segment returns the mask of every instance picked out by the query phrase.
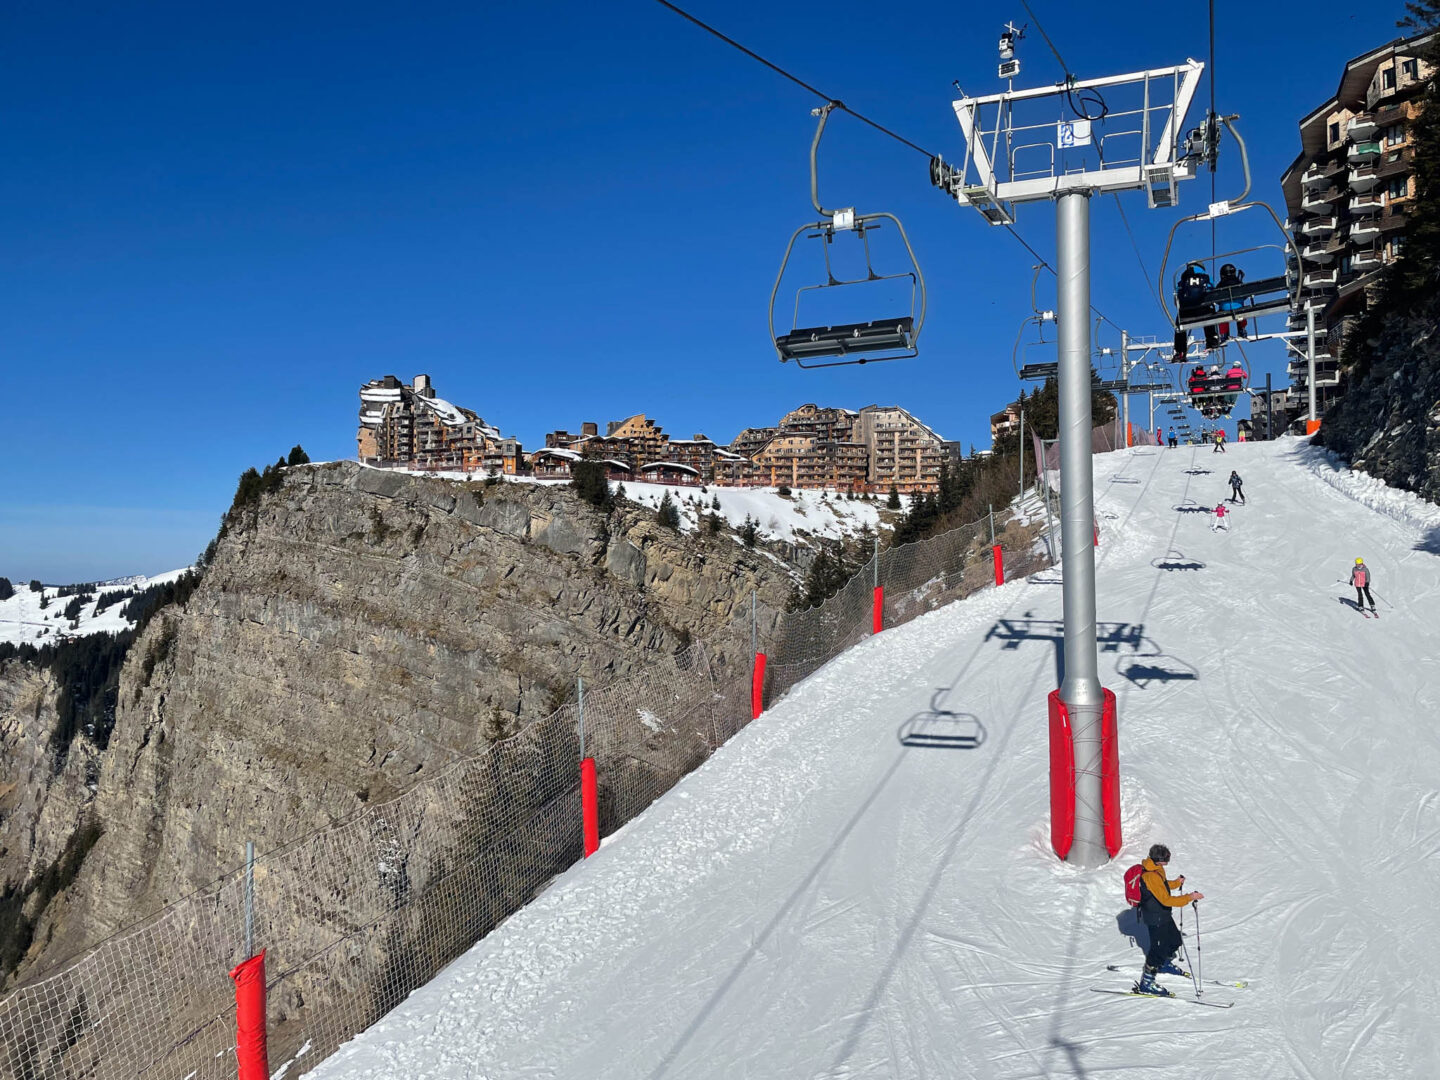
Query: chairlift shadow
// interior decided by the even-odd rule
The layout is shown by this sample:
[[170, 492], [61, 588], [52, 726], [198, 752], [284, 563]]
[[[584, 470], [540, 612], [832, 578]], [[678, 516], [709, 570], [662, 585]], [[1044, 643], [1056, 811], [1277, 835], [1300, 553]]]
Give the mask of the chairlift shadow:
[[1133, 657], [1121, 657], [1115, 666], [1116, 673], [1140, 689], [1148, 689], [1152, 682], [1198, 681], [1198, 671], [1182, 660], [1167, 654], [1156, 654]]
[[1165, 556], [1159, 557], [1151, 561], [1152, 567], [1166, 571], [1177, 571], [1198, 570], [1206, 568], [1207, 564], [1200, 560], [1186, 556], [1176, 549], [1171, 549]]
[[1047, 570], [1034, 574], [1026, 580], [1031, 584], [1046, 585], [1063, 585], [1063, 576], [1059, 573], [1051, 570]]
[[1214, 508], [1192, 503], [1186, 503], [1174, 507], [1175, 512], [1180, 513], [1189, 513], [1210, 514], [1214, 513]]
[[1138, 478], [1124, 477], [1116, 476], [1110, 478], [1110, 483], [1113, 484], [1139, 485], [1142, 481]]
[[898, 742], [908, 747], [948, 748], [953, 749], [975, 749], [985, 741], [987, 732], [981, 720], [973, 714], [958, 712], [942, 707], [942, 701], [951, 691], [953, 687], [937, 687], [931, 697], [929, 708], [916, 713], [903, 722], [897, 732]]
[[1211, 469], [1195, 467], [1185, 471], [1185, 475], [1190, 476], [1210, 475], [1212, 471]]
[[1440, 555], [1440, 525], [1430, 527], [1422, 537], [1414, 546], [1413, 550], [1432, 554]]

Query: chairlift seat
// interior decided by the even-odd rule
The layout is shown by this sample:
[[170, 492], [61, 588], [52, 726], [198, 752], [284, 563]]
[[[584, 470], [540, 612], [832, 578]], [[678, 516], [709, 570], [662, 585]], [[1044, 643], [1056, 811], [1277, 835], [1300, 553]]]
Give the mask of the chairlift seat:
[[[1176, 324], [1179, 329], [1188, 330], [1235, 320], [1239, 318], [1253, 319], [1272, 314], [1288, 313], [1292, 305], [1289, 283], [1285, 275], [1230, 285], [1213, 287], [1206, 292], [1203, 301], [1207, 308], [1214, 308], [1202, 314], [1181, 317]], [[1221, 310], [1221, 304], [1237, 305], [1230, 310]], [[1278, 297], [1268, 295], [1280, 292]]]
[[914, 348], [914, 319], [908, 315], [896, 319], [830, 326], [798, 328], [774, 339], [782, 360], [800, 360], [831, 356], [843, 356], [866, 352], [908, 351]]

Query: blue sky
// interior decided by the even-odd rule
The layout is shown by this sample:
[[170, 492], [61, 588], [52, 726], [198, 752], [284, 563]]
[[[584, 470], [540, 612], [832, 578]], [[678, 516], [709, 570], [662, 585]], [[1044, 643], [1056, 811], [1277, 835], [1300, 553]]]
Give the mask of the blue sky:
[[[805, 372], [777, 362], [764, 325], [769, 293], [789, 232], [811, 218], [806, 157], [818, 100], [649, 0], [528, 4], [87, 5], [30, 3], [10, 10], [0, 58], [6, 167], [0, 171], [0, 359], [8, 462], [0, 476], [0, 575], [59, 582], [165, 570], [187, 563], [211, 537], [240, 472], [304, 445], [314, 459], [353, 457], [358, 385], [378, 375], [430, 373], [440, 393], [537, 447], [548, 430], [646, 412], [675, 434], [728, 439], [799, 404], [902, 403], [948, 437], [987, 446], [989, 414], [1017, 395], [1010, 348], [1029, 307], [1030, 255], [929, 185], [924, 158], [841, 114], [833, 116], [822, 153], [822, 197], [904, 220], [931, 289], [920, 358], [889, 364]], [[692, 0], [688, 10], [925, 148], [960, 158], [952, 80], [975, 94], [994, 92], [995, 38], [1004, 20], [1027, 21], [1020, 4], [982, 16], [935, 2], [732, 5]], [[1334, 91], [1345, 59], [1394, 37], [1401, 5], [1284, 4], [1218, 2], [1218, 108], [1241, 114], [1261, 197], [1284, 212], [1277, 177], [1298, 151], [1297, 120]], [[1031, 4], [1071, 67], [1082, 77], [1207, 58], [1206, 5], [1067, 5]], [[1138, 335], [1166, 332], [1110, 198], [1092, 212], [1093, 302]], [[1180, 211], [1146, 211], [1140, 194], [1122, 196], [1149, 273], [1155, 274], [1170, 224], [1208, 202], [1207, 178], [1185, 188]], [[1021, 47], [1025, 86], [1055, 82], [1061, 72], [1034, 30]], [[1053, 211], [1023, 208], [1019, 231], [1053, 262]], [[1253, 348], [1256, 372], [1284, 380], [1281, 348]], [[1221, 163], [1220, 194], [1241, 186], [1234, 154]]]

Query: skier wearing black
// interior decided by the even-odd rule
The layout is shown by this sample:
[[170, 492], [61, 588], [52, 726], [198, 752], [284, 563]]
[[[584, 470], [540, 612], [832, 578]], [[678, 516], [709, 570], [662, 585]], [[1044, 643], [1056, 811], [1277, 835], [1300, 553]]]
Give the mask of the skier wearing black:
[[1350, 583], [1357, 590], [1357, 606], [1363, 611], [1365, 607], [1365, 602], [1368, 601], [1370, 613], [1376, 613], [1375, 603], [1370, 591], [1371, 575], [1362, 558], [1357, 558], [1351, 574]]
[[1232, 490], [1231, 502], [1239, 501], [1241, 504], [1245, 503], [1245, 499], [1242, 488], [1243, 482], [1237, 472], [1232, 470], [1228, 480]]
[[1171, 992], [1155, 982], [1157, 974], [1187, 974], [1172, 961], [1182, 942], [1171, 911], [1203, 899], [1203, 894], [1198, 892], [1175, 895], [1170, 890], [1184, 886], [1184, 876], [1171, 880], [1165, 878], [1165, 867], [1170, 859], [1170, 850], [1164, 844], [1154, 844], [1149, 851], [1149, 855], [1142, 863], [1140, 915], [1149, 932], [1150, 942], [1141, 979], [1133, 988], [1133, 992], [1161, 996], [1172, 996]]

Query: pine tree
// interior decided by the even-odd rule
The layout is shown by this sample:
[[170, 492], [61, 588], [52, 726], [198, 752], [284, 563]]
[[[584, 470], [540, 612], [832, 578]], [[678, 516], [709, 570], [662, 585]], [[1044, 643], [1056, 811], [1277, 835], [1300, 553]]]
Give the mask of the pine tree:
[[712, 511], [706, 518], [708, 531], [710, 535], [716, 535], [721, 531], [722, 525], [722, 519], [718, 513]]
[[296, 444], [291, 450], [287, 459], [287, 465], [292, 466], [310, 463], [310, 458], [301, 445]]
[[901, 501], [897, 485], [892, 483], [886, 505], [889, 510], [897, 510], [901, 509]]
[[672, 529], [678, 529], [680, 524], [680, 514], [672, 499], [667, 489], [657, 509], [656, 518], [661, 525]]
[[755, 548], [758, 536], [758, 524], [748, 513], [740, 530], [740, 534], [742, 541], [747, 548]]
[[604, 463], [596, 461], [577, 461], [572, 467], [572, 477], [571, 486], [584, 501], [598, 508], [608, 510], [613, 507], [614, 501], [611, 494]]
[[9, 599], [15, 595], [15, 591], [12, 583], [7, 577], [0, 577], [0, 602]]

